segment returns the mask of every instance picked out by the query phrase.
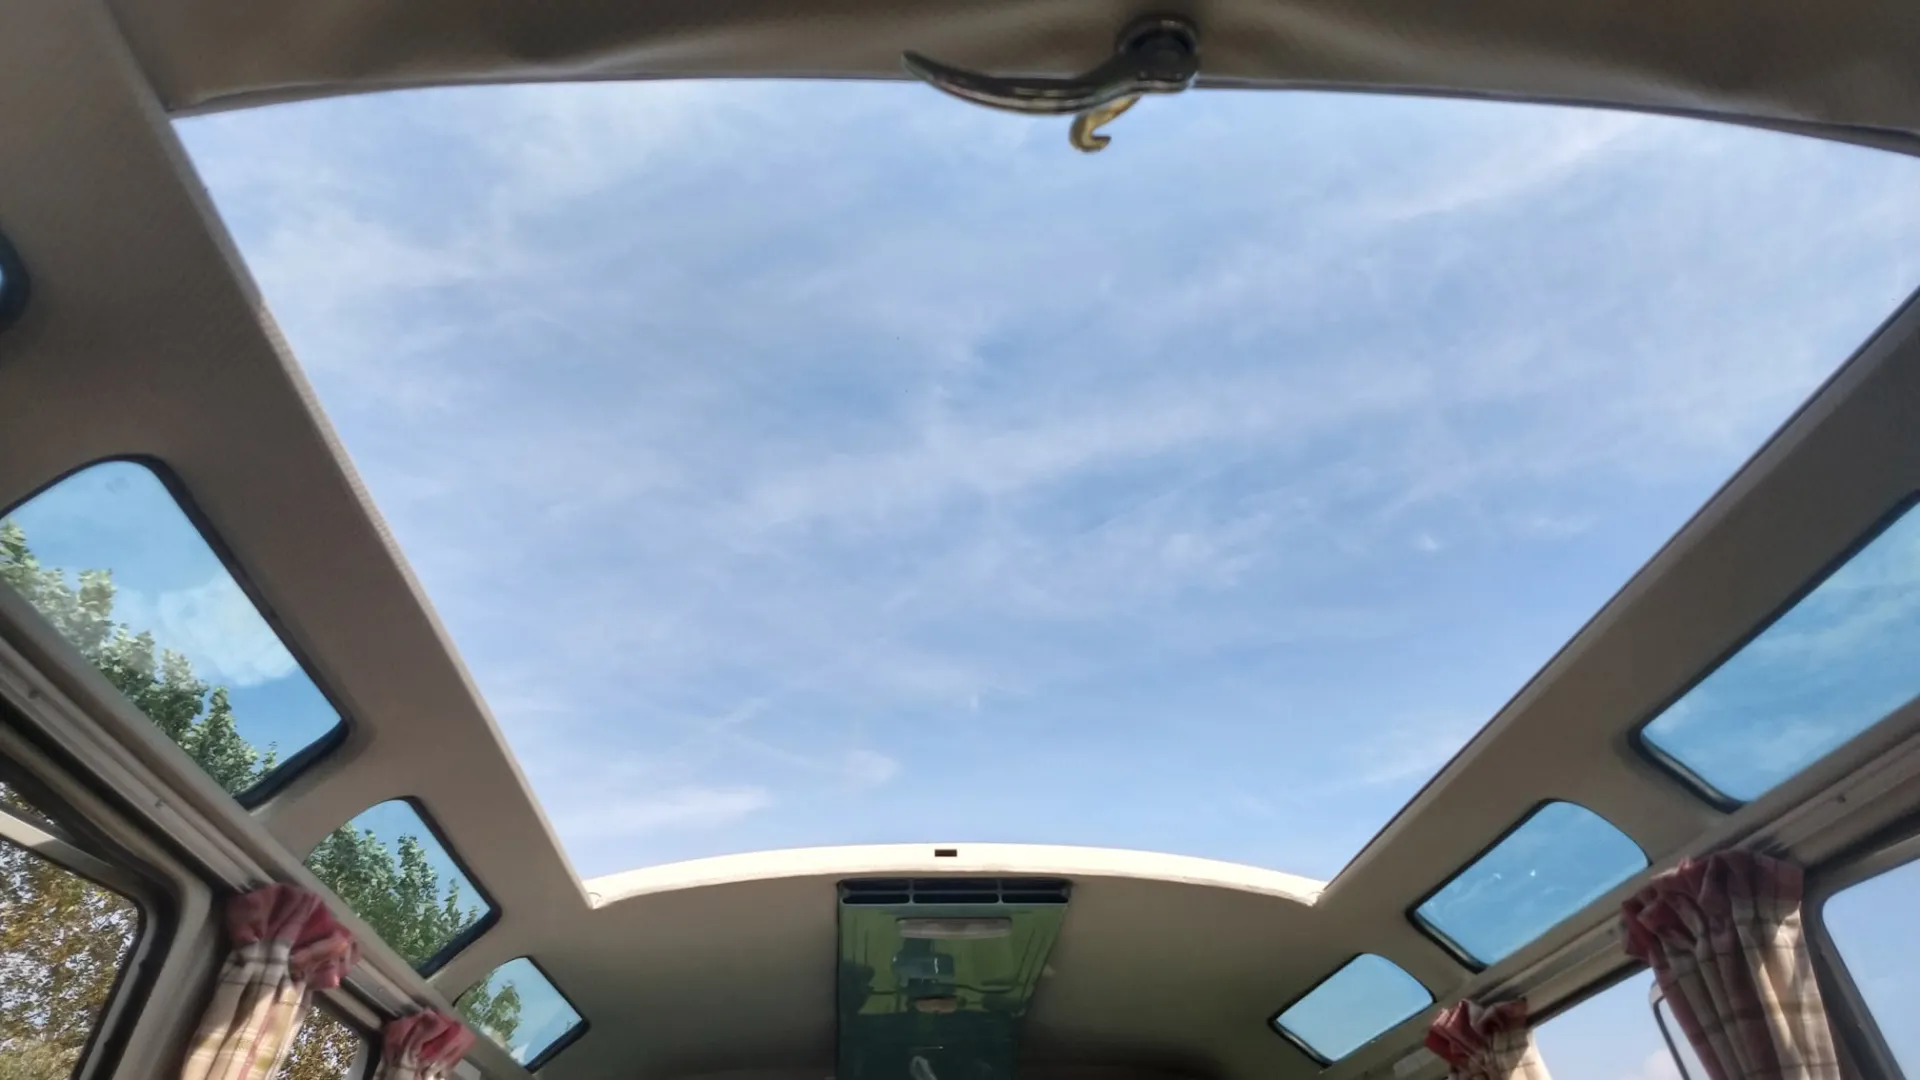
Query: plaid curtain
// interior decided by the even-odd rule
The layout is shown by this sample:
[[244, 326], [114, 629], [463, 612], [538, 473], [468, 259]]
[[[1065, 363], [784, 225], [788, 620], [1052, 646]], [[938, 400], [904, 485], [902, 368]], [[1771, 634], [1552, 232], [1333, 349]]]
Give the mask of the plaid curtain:
[[1688, 861], [1657, 877], [1622, 906], [1627, 953], [1650, 965], [1676, 1019], [1712, 1080], [1840, 1080], [1839, 1063], [1801, 923], [1802, 870], [1793, 864], [1750, 852], [1730, 851]]
[[1550, 1076], [1534, 1045], [1528, 1020], [1528, 1008], [1523, 999], [1486, 1007], [1464, 1000], [1443, 1011], [1430, 1026], [1425, 1042], [1426, 1047], [1449, 1064], [1452, 1080], [1550, 1080]]
[[293, 886], [273, 883], [229, 900], [224, 916], [231, 948], [182, 1072], [182, 1080], [264, 1080], [277, 1070], [296, 1032], [313, 990], [334, 989], [359, 957], [351, 934], [337, 923], [317, 895]]
[[403, 1017], [388, 1023], [383, 1030], [381, 1063], [374, 1080], [438, 1080], [463, 1058], [475, 1040], [475, 1034], [456, 1019], [442, 1012], [427, 1011]]

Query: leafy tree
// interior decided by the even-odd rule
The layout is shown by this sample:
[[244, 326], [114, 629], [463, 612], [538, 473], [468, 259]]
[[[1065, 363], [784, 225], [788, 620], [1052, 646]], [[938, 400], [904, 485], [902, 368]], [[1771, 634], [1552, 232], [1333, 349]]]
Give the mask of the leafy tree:
[[[10, 844], [0, 841], [0, 1080], [63, 1080], [73, 1069], [138, 931], [138, 912], [123, 898]], [[240, 736], [227, 690], [198, 679], [185, 655], [157, 646], [152, 634], [113, 621], [114, 583], [108, 570], [86, 570], [71, 578], [59, 568], [41, 566], [16, 522], [0, 518], [0, 582], [21, 595], [169, 737], [230, 793], [247, 791], [276, 766], [276, 748], [259, 751]], [[308, 865], [391, 946], [417, 966], [479, 917], [479, 907], [463, 905], [457, 880], [442, 887], [418, 837], [403, 836], [393, 850], [348, 824], [328, 836], [309, 857]], [[299, 1033], [280, 1074], [283, 1080], [330, 1080], [343, 1076], [358, 1051], [362, 1036], [328, 1014], [315, 1009]], [[485, 982], [460, 998], [460, 1012], [504, 1045], [519, 1025], [520, 1000], [512, 986], [496, 992]], [[0, 805], [30, 815], [38, 813], [1, 785]]]
[[263, 754], [246, 742], [237, 729], [227, 689], [211, 687], [196, 677], [186, 656], [169, 649], [157, 649], [151, 632], [135, 632], [111, 619], [115, 588], [109, 570], [86, 570], [73, 581], [59, 568], [42, 566], [27, 545], [25, 534], [16, 523], [0, 518], [0, 581], [23, 597], [173, 741], [183, 747], [225, 789], [236, 794], [251, 788], [275, 766], [278, 754], [271, 745]]
[[454, 1006], [475, 1030], [484, 1034], [503, 1047], [508, 1047], [520, 1023], [522, 1003], [517, 987], [510, 983], [496, 990], [491, 976], [458, 998]]
[[481, 915], [479, 907], [461, 907], [459, 881], [448, 882], [444, 892], [419, 837], [402, 836], [392, 850], [384, 846], [371, 830], [357, 831], [349, 824], [326, 836], [309, 856], [306, 864], [393, 948], [415, 966], [422, 965]]
[[[138, 930], [138, 912], [128, 900], [14, 844], [0, 841], [0, 1080], [39, 1080], [66, 1076], [77, 1062]], [[0, 807], [30, 818], [40, 816], [15, 791], [0, 784]]]
[[[275, 1080], [342, 1080], [348, 1076], [364, 1040], [358, 1032], [321, 1008], [310, 1009], [297, 1033]], [[0, 1080], [10, 1080], [1, 1074]]]

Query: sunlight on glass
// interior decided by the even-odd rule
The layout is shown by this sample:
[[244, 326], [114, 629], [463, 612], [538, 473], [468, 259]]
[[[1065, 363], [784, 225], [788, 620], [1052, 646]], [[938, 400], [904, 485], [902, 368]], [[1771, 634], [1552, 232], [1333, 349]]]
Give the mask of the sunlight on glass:
[[487, 978], [458, 997], [455, 1007], [472, 1026], [508, 1051], [514, 1061], [525, 1066], [539, 1061], [582, 1023], [581, 1016], [529, 958], [520, 957], [496, 968]]
[[281, 763], [334, 732], [341, 720], [157, 477], [138, 463], [108, 462], [71, 475], [0, 518], [0, 580], [22, 596], [120, 691], [229, 792], [239, 795], [256, 787]]
[[1912, 929], [1915, 909], [1920, 906], [1920, 862], [1910, 862], [1841, 891], [1825, 902], [1820, 917], [1897, 1063], [1908, 1077], [1920, 1076], [1920, 969], [1920, 953]]
[[1500, 842], [1448, 882], [1415, 911], [1418, 921], [1480, 965], [1499, 961], [1647, 866], [1646, 856], [1633, 841], [1600, 816], [1572, 802], [1551, 802], [1537, 810]]
[[324, 838], [306, 860], [306, 865], [389, 945], [418, 969], [429, 970], [445, 959], [445, 951], [494, 910], [408, 801], [392, 800], [374, 806]]
[[1427, 988], [1390, 960], [1371, 953], [1357, 956], [1276, 1017], [1272, 1023], [1281, 1032], [1323, 1061], [1337, 1061], [1432, 1003], [1433, 997]]
[[1643, 729], [1646, 740], [1723, 795], [1739, 801], [1750, 801], [1797, 773], [1920, 694], [1920, 534], [1920, 514], [1908, 511], [1792, 608]]

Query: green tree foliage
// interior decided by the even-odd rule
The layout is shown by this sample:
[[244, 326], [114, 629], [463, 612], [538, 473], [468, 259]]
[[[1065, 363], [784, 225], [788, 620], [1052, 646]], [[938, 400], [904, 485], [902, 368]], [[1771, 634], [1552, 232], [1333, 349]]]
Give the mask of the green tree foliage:
[[[11, 843], [0, 840], [0, 1080], [55, 1080], [70, 1073], [85, 1045], [137, 934], [139, 915], [131, 902]], [[0, 806], [30, 818], [39, 816], [15, 791], [0, 784]]]
[[251, 788], [278, 763], [274, 747], [260, 753], [239, 735], [226, 688], [212, 687], [195, 676], [186, 657], [170, 649], [158, 649], [150, 631], [135, 632], [111, 619], [115, 589], [109, 570], [85, 570], [73, 582], [60, 568], [42, 567], [28, 546], [24, 532], [13, 521], [0, 519], [0, 581], [22, 596], [172, 740], [184, 748], [225, 789], [236, 794]]
[[306, 865], [391, 946], [417, 968], [479, 918], [480, 907], [462, 907], [458, 880], [449, 882], [443, 891], [422, 842], [415, 836], [402, 836], [391, 850], [369, 830], [357, 831], [348, 824], [327, 835], [309, 856]]
[[[0, 1080], [62, 1080], [72, 1071], [137, 933], [138, 916], [131, 902], [12, 845], [0, 841]], [[240, 736], [226, 689], [197, 678], [187, 658], [113, 619], [114, 584], [107, 570], [84, 570], [72, 579], [59, 568], [41, 566], [16, 522], [0, 518], [0, 582], [21, 595], [169, 737], [230, 793], [248, 791], [277, 764], [274, 747], [261, 752]], [[391, 850], [367, 833], [344, 825], [321, 842], [307, 864], [386, 941], [415, 965], [429, 958], [480, 915], [479, 907], [463, 906], [458, 881], [442, 887], [419, 838], [407, 835]], [[282, 1080], [331, 1080], [344, 1076], [359, 1048], [361, 1035], [317, 1009], [303, 1026], [280, 1074]], [[518, 1026], [520, 1001], [511, 986], [496, 994], [484, 983], [461, 998], [461, 1012], [504, 1044]], [[2, 785], [0, 802], [18, 813], [36, 814]]]
[[311, 1009], [297, 1032], [288, 1054], [275, 1080], [346, 1080], [364, 1041], [358, 1032], [321, 1008]]
[[522, 1003], [517, 987], [510, 983], [496, 990], [491, 976], [470, 989], [456, 1000], [455, 1008], [475, 1030], [487, 1036], [504, 1048], [509, 1046], [521, 1020]]

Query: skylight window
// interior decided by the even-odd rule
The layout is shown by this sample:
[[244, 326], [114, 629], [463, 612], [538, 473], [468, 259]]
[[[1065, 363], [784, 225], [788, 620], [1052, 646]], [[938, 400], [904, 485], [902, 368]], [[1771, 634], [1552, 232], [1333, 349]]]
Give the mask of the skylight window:
[[498, 910], [464, 870], [417, 807], [407, 800], [392, 800], [374, 806], [327, 836], [306, 859], [306, 865], [392, 948], [422, 972], [432, 972], [495, 920]]
[[1390, 960], [1374, 954], [1359, 954], [1271, 1020], [1276, 1030], [1323, 1064], [1339, 1060], [1433, 1003], [1433, 997], [1426, 987]]
[[1728, 802], [1749, 802], [1800, 771], [1920, 695], [1920, 514], [1909, 508], [1847, 561], [1641, 730], [1647, 744], [1701, 784], [1709, 796]]
[[0, 581], [24, 598], [121, 692], [229, 792], [247, 801], [344, 733], [342, 721], [154, 471], [142, 465], [121, 461], [100, 464], [70, 475], [0, 518]]
[[1605, 819], [1578, 804], [1555, 801], [1539, 807], [1495, 845], [1442, 886], [1415, 910], [1416, 921], [1472, 965], [1484, 966], [1496, 963], [1649, 865], [1642, 849]]
[[496, 968], [487, 978], [461, 995], [454, 1006], [472, 1026], [504, 1048], [516, 1062], [533, 1071], [585, 1031], [581, 1015], [529, 957], [519, 957]]

